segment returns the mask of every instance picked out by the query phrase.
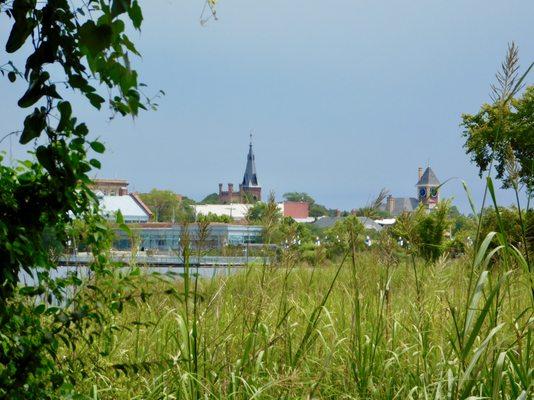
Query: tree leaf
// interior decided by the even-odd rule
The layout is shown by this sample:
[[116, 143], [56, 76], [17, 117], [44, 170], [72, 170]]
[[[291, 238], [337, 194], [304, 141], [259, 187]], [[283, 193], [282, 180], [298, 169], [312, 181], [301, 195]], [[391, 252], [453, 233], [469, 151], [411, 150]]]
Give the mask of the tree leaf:
[[112, 29], [109, 24], [104, 23], [97, 25], [91, 19], [82, 25], [79, 29], [79, 42], [80, 46], [85, 47], [90, 54], [94, 57], [106, 49], [111, 45]]
[[105, 149], [105, 147], [102, 143], [97, 141], [94, 141], [90, 143], [90, 146], [95, 152], [100, 153], [104, 153]]
[[19, 19], [14, 23], [5, 47], [7, 53], [13, 53], [19, 49], [24, 43], [35, 27], [37, 23], [33, 18], [24, 18]]
[[89, 161], [90, 165], [91, 165], [96, 168], [99, 169], [101, 168], [101, 162], [96, 159], [90, 159]]
[[38, 108], [35, 108], [34, 112], [25, 118], [24, 123], [24, 128], [19, 141], [21, 144], [25, 144], [34, 139], [40, 136], [41, 132], [45, 129], [46, 125], [46, 114], [44, 109], [39, 110]]
[[86, 93], [86, 96], [89, 100], [91, 104], [92, 105], [96, 108], [100, 110], [101, 109], [101, 105], [105, 102], [105, 99], [102, 97], [94, 93]]
[[132, 21], [133, 25], [136, 29], [140, 29], [141, 24], [143, 19], [142, 12], [137, 0], [134, 0], [131, 6], [128, 11], [128, 15]]

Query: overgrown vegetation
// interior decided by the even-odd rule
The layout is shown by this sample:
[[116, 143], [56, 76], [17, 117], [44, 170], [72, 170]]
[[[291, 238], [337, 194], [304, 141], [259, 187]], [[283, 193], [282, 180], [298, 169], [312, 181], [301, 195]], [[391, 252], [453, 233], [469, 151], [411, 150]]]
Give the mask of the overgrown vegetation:
[[[84, 329], [85, 339], [90, 341], [101, 334], [98, 322], [112, 305], [109, 301], [87, 303], [73, 298], [71, 290], [81, 284], [80, 279], [74, 276], [52, 279], [50, 272], [56, 268], [55, 259], [49, 253], [49, 238], [66, 246], [74, 219], [83, 220], [88, 228], [84, 243], [93, 251], [94, 259], [91, 269], [98, 276], [107, 274], [112, 266], [106, 260], [108, 230], [97, 210], [96, 198], [89, 188], [89, 173], [101, 164], [92, 154], [104, 152], [105, 148], [100, 141], [92, 139], [87, 125], [77, 119], [71, 103], [65, 99], [77, 95], [99, 110], [107, 104], [111, 116], [136, 116], [141, 109], [154, 108], [155, 104], [142, 93], [137, 74], [131, 67], [130, 56], [139, 54], [126, 33], [126, 21], [137, 31], [142, 23], [142, 14], [137, 0], [91, 0], [80, 2], [57, 0], [38, 2], [34, 0], [1, 0], [0, 15], [2, 22], [12, 25], [5, 41], [5, 51], [14, 57], [0, 66], [5, 83], [23, 80], [27, 89], [20, 96], [16, 105], [29, 111], [20, 128], [3, 136], [18, 136], [20, 144], [31, 149], [28, 159], [13, 166], [0, 157], [0, 399], [42, 399], [76, 395], [75, 383], [81, 376], [70, 373], [68, 363], [60, 359], [58, 353], [61, 342], [74, 349], [80, 330], [93, 323], [91, 330]], [[34, 283], [23, 287], [17, 285], [23, 273], [29, 275]], [[51, 306], [52, 300], [61, 303], [63, 307]]]
[[197, 288], [186, 297], [185, 286], [152, 277], [143, 288], [149, 291], [173, 291], [175, 296], [155, 295], [125, 310], [113, 323], [124, 328], [91, 344], [81, 344], [80, 353], [95, 355], [95, 370], [90, 372], [84, 390], [99, 399], [130, 398], [267, 398], [357, 398], [365, 399], [404, 398], [441, 398], [464, 399], [470, 395], [488, 398], [526, 398], [532, 394], [532, 304], [528, 294], [528, 276], [523, 268], [515, 268], [508, 273], [504, 263], [483, 251], [478, 255], [482, 263], [473, 267], [479, 282], [469, 284], [470, 257], [427, 265], [417, 261], [416, 268], [420, 274], [417, 286], [411, 265], [404, 262], [387, 263], [387, 257], [378, 253], [357, 253], [354, 265], [347, 258], [343, 264], [321, 264], [319, 268], [295, 268], [289, 253], [282, 265], [249, 268], [231, 276], [197, 280], [191, 277], [191, 287]]
[[[65, 0], [0, 2], [0, 11], [14, 21], [5, 49], [14, 54], [27, 42], [32, 49], [22, 73], [12, 62], [0, 67], [9, 80], [26, 79], [29, 87], [19, 100], [19, 107], [35, 107], [19, 132], [21, 144], [36, 144], [35, 157], [16, 166], [0, 165], [0, 398], [162, 399], [337, 398], [373, 399], [396, 398], [463, 399], [467, 398], [524, 399], [533, 397], [534, 289], [531, 265], [532, 233], [530, 144], [531, 88], [519, 95], [524, 77], [517, 77], [516, 54], [512, 46], [495, 91], [496, 118], [466, 119], [467, 150], [487, 177], [487, 191], [493, 211], [486, 210], [486, 198], [470, 218], [452, 226], [450, 205], [444, 201], [431, 214], [422, 209], [401, 218], [395, 228], [378, 236], [375, 245], [363, 251], [364, 229], [356, 215], [347, 216], [321, 237], [291, 220], [282, 218], [272, 195], [248, 217], [263, 224], [265, 248], [274, 262], [229, 272], [228, 276], [201, 278], [188, 259], [203, 254], [204, 246], [189, 247], [190, 242], [206, 242], [211, 218], [200, 219], [197, 237], [181, 237], [181, 254], [186, 261], [182, 275], [167, 277], [146, 273], [134, 260], [131, 270], [120, 269], [106, 257], [113, 237], [99, 214], [87, 173], [101, 165], [88, 152], [104, 152], [101, 142], [88, 139], [88, 128], [74, 118], [70, 103], [61, 99], [57, 80], [81, 95], [99, 110], [106, 101], [89, 82], [98, 82], [107, 86], [112, 113], [134, 116], [153, 102], [143, 98], [135, 71], [130, 69], [129, 54], [138, 54], [125, 33], [124, 16], [138, 29], [143, 18], [137, 1], [87, 1], [75, 6]], [[82, 241], [95, 257], [85, 277], [77, 272], [53, 279], [55, 256], [62, 249]], [[515, 191], [518, 201], [515, 209], [499, 208], [490, 174], [495, 160], [498, 179]], [[465, 230], [475, 237], [450, 259], [453, 232], [459, 237]], [[133, 234], [118, 213], [117, 226], [127, 233]], [[34, 281], [23, 286], [19, 282], [22, 272]], [[518, 197], [527, 192], [526, 211]], [[271, 245], [278, 244], [275, 259]]]

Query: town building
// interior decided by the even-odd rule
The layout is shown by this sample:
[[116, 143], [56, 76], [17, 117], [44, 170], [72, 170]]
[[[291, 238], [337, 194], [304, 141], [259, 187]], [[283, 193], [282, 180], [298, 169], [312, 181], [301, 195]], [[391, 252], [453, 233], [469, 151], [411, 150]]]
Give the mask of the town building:
[[295, 220], [300, 219], [305, 219], [309, 218], [309, 205], [307, 202], [295, 201], [285, 201], [281, 204], [282, 212], [284, 217], [291, 217], [295, 219]]
[[424, 172], [422, 167], [418, 167], [418, 182], [416, 183], [417, 193], [417, 197], [394, 197], [390, 194], [386, 199], [386, 203], [381, 205], [381, 210], [386, 211], [391, 215], [395, 217], [405, 212], [414, 212], [420, 204], [424, 205], [426, 209], [431, 210], [439, 203], [439, 189], [440, 183], [432, 169], [428, 166]]
[[129, 184], [128, 181], [120, 179], [93, 179], [91, 184], [88, 186], [95, 192], [100, 192], [104, 195], [109, 196], [119, 196], [124, 195], [129, 193], [127, 188]]
[[236, 221], [240, 221], [245, 220], [249, 210], [252, 206], [252, 204], [232, 203], [227, 204], [208, 204], [192, 205], [196, 215], [202, 215], [206, 216], [210, 214], [221, 216], [227, 216], [231, 218]]
[[260, 226], [256, 226], [216, 223], [211, 223], [205, 236], [199, 233], [200, 229], [197, 224], [191, 224], [186, 226], [168, 223], [146, 223], [131, 227], [131, 236], [120, 230], [116, 231], [116, 238], [113, 247], [117, 250], [131, 250], [133, 242], [137, 246], [139, 250], [148, 250], [164, 252], [177, 252], [183, 247], [185, 242], [189, 243], [190, 247], [194, 249], [201, 248], [205, 250], [214, 249], [219, 249], [225, 246], [238, 246], [258, 244], [262, 242], [262, 236], [263, 228]]
[[117, 212], [120, 211], [124, 219], [125, 223], [145, 223], [149, 221], [152, 216], [152, 211], [144, 203], [136, 193], [128, 193], [128, 187], [129, 183], [125, 180], [111, 179], [95, 179], [90, 186], [97, 196], [100, 206], [100, 210], [105, 218], [111, 221], [116, 221]]
[[223, 204], [238, 203], [253, 203], [257, 201], [261, 201], [261, 187], [258, 182], [255, 161], [255, 156], [253, 150], [252, 139], [252, 135], [250, 136], [249, 151], [247, 157], [247, 161], [243, 179], [237, 191], [234, 190], [234, 186], [232, 183], [228, 183], [228, 187], [226, 191], [223, 188], [223, 184], [219, 182], [219, 202]]

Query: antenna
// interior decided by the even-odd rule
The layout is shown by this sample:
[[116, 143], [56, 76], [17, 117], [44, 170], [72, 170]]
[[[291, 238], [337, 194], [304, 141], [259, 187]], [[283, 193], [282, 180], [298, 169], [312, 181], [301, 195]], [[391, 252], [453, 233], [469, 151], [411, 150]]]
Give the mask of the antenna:
[[249, 132], [250, 144], [251, 145], [252, 145], [252, 141], [253, 135], [255, 132], [254, 128], [251, 128]]

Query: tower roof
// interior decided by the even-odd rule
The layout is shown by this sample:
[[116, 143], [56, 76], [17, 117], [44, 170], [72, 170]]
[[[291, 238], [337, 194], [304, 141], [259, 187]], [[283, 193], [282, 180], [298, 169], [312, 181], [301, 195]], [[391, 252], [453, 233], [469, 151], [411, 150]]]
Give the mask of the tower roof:
[[259, 187], [258, 183], [256, 171], [255, 161], [255, 157], [253, 152], [252, 143], [252, 133], [250, 136], [249, 152], [248, 153], [246, 167], [242, 183], [242, 187]]
[[430, 167], [427, 167], [423, 174], [417, 183], [416, 186], [434, 186], [436, 187], [440, 185], [440, 183], [438, 179], [433, 171]]

